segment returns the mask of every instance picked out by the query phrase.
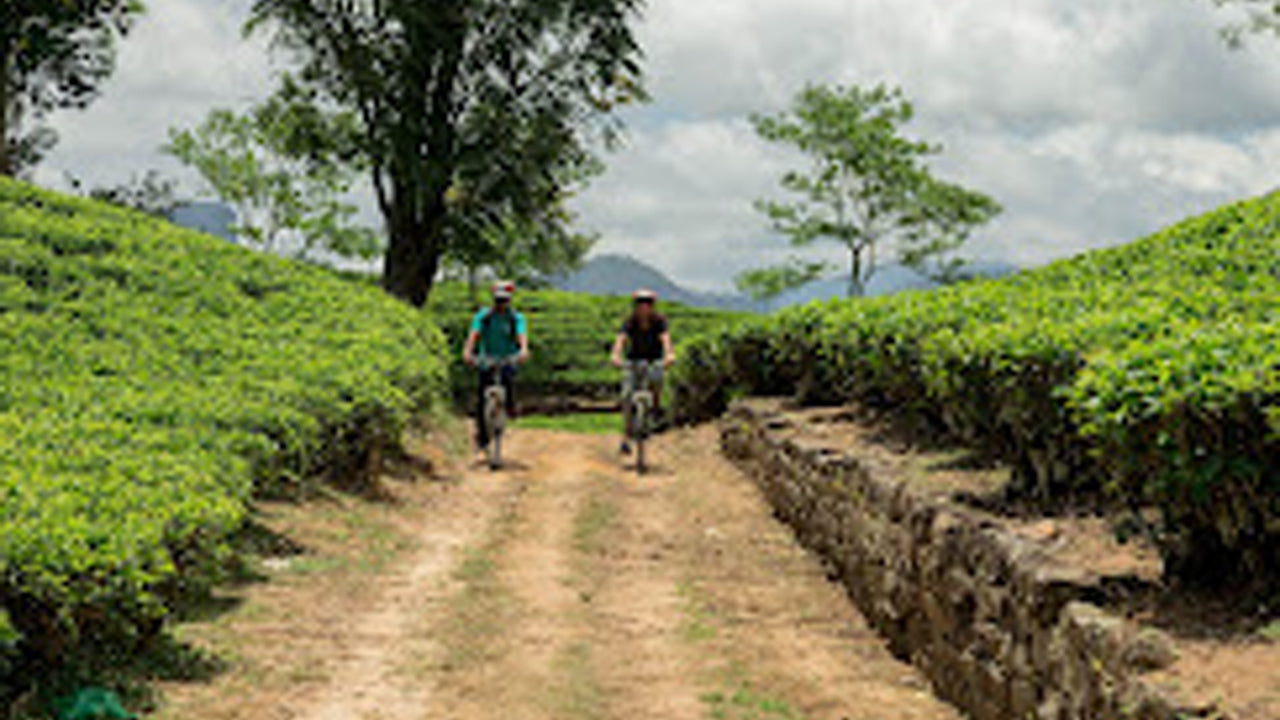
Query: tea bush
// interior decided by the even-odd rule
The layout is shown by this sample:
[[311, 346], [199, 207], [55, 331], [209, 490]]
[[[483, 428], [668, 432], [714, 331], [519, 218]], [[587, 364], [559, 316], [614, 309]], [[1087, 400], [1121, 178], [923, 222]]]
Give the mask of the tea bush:
[[685, 419], [702, 419], [718, 413], [733, 394], [748, 392], [796, 393], [809, 402], [856, 401], [885, 408], [918, 429], [962, 442], [1013, 466], [1016, 493], [1052, 508], [1075, 495], [1105, 491], [1120, 502], [1162, 508], [1167, 569], [1179, 578], [1210, 583], [1225, 577], [1275, 579], [1280, 557], [1280, 193], [1226, 207], [1124, 247], [1091, 253], [1007, 278], [885, 298], [810, 305], [699, 338], [675, 381], [678, 410]]
[[334, 467], [356, 467], [376, 446], [394, 444], [411, 415], [433, 404], [447, 388], [444, 338], [429, 320], [370, 286], [341, 279], [329, 271], [277, 259], [127, 211], [0, 180], [0, 492], [0, 603], [27, 654], [47, 667], [93, 650], [125, 652], [159, 628], [178, 595], [217, 582], [230, 536], [243, 522], [252, 495], [279, 490]]

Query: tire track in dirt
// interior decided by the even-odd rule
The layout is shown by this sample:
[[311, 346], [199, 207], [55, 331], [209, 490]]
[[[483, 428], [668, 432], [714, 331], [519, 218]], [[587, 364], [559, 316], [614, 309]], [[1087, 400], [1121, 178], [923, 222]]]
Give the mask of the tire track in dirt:
[[[523, 483], [523, 491], [503, 521], [505, 526], [492, 532], [502, 536], [489, 544], [482, 562], [493, 565], [490, 592], [503, 595], [506, 601], [490, 610], [501, 615], [504, 626], [491, 649], [465, 667], [447, 667], [435, 705], [439, 714], [423, 715], [461, 720], [510, 718], [517, 707], [519, 718], [533, 720], [565, 717], [556, 701], [557, 661], [576, 636], [578, 598], [572, 585], [571, 547], [574, 518], [588, 478], [580, 469], [579, 438], [542, 433], [514, 433], [508, 452], [517, 470], [495, 474], [473, 474], [472, 483]], [[485, 618], [452, 620], [453, 624], [485, 622]]]
[[957, 720], [960, 713], [932, 695], [927, 681], [915, 668], [894, 658], [880, 637], [836, 585], [828, 581], [822, 564], [799, 546], [789, 530], [773, 518], [770, 507], [756, 487], [719, 455], [717, 429], [706, 427], [678, 432], [664, 439], [661, 450], [682, 460], [682, 472], [661, 500], [672, 507], [677, 535], [675, 565], [683, 569], [693, 640], [702, 646], [711, 664], [704, 668], [717, 688], [711, 691], [712, 707], [731, 717], [756, 717], [762, 706], [786, 705], [793, 714], [759, 715], [778, 718], [803, 717], [815, 720]]
[[420, 720], [432, 687], [401, 671], [412, 658], [432, 651], [433, 639], [414, 631], [425, 619], [443, 613], [456, 589], [452, 574], [469, 542], [484, 532], [516, 486], [510, 484], [502, 486], [471, 483], [450, 494], [450, 505], [413, 532], [418, 548], [379, 579], [370, 589], [366, 610], [330, 629], [338, 634], [332, 643], [335, 656], [331, 684], [320, 693], [309, 693], [288, 716], [300, 720]]
[[655, 473], [642, 478], [619, 472], [614, 464], [599, 460], [606, 496], [619, 508], [615, 525], [602, 541], [594, 565], [602, 581], [594, 607], [593, 635], [602, 661], [598, 669], [601, 687], [609, 699], [610, 717], [619, 720], [665, 719], [692, 720], [706, 717], [696, 673], [699, 664], [696, 652], [683, 639], [686, 619], [679, 591], [679, 572], [671, 562], [678, 541], [671, 531], [676, 526], [672, 505], [664, 500], [673, 484], [672, 476]]
[[512, 458], [535, 451], [538, 469], [527, 476], [528, 487], [512, 520], [509, 540], [495, 550], [497, 592], [511, 595], [511, 606], [504, 611], [505, 631], [502, 646], [483, 666], [454, 673], [443, 685], [439, 713], [423, 716], [465, 720], [500, 718], [579, 720], [695, 719], [704, 717], [697, 686], [689, 681], [692, 659], [680, 639], [682, 616], [675, 575], [662, 562], [671, 551], [664, 530], [669, 521], [667, 510], [652, 501], [664, 492], [664, 482], [638, 484], [604, 456], [600, 439], [556, 433], [522, 433], [512, 445]]

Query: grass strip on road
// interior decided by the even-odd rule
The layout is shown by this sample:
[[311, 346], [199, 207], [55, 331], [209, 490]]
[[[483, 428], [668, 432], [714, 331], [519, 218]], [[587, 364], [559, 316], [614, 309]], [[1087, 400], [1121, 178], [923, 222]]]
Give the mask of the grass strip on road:
[[580, 413], [576, 414], [545, 416], [530, 416], [522, 418], [514, 425], [518, 429], [542, 430], [566, 432], [590, 435], [598, 435], [621, 434], [621, 419], [617, 413]]

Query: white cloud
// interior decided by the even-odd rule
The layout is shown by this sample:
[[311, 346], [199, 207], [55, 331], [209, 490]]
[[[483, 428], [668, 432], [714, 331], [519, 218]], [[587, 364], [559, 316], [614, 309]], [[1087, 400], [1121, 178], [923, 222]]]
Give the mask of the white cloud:
[[784, 154], [760, 141], [745, 120], [712, 120], [699, 122], [667, 122], [653, 128], [633, 130], [627, 149], [613, 164], [611, 171], [591, 191], [591, 201], [583, 205], [588, 221], [605, 233], [600, 251], [633, 252], [685, 281], [706, 286], [723, 285], [732, 268], [740, 269], [759, 262], [759, 220], [750, 205], [751, 199], [768, 193], [774, 177], [786, 167]]
[[[1239, 53], [1226, 49], [1215, 32], [1223, 18], [1208, 0], [651, 0], [642, 31], [654, 104], [631, 113], [631, 144], [609, 159], [610, 171], [577, 202], [586, 221], [606, 236], [601, 250], [630, 252], [697, 286], [726, 288], [734, 273], [787, 255], [783, 241], [772, 237], [750, 202], [773, 192], [790, 156], [757, 140], [745, 119], [751, 112], [780, 110], [805, 82], [887, 82], [905, 87], [921, 111], [912, 131], [945, 144], [938, 171], [1001, 199], [1007, 213], [973, 242], [973, 254], [1032, 264], [1083, 249], [1128, 240], [1192, 213], [1280, 185], [1280, 43], [1261, 38]], [[212, 107], [240, 104], [267, 92], [272, 74], [262, 42], [243, 42], [239, 32], [248, 0], [157, 0], [137, 33], [123, 44], [118, 75], [91, 111], [57, 116], [65, 140], [39, 177], [55, 183], [64, 169], [95, 182], [119, 182], [142, 168], [175, 166], [155, 153], [170, 126], [194, 124]]]
[[1280, 60], [1266, 48], [1227, 53], [1213, 29], [1219, 19], [1208, 2], [1156, 0], [701, 0], [654, 0], [644, 35], [650, 58], [651, 79], [660, 102], [702, 114], [739, 113], [779, 106], [805, 81], [889, 82], [903, 85], [933, 112], [1033, 123], [1063, 118], [1121, 123], [1249, 123], [1280, 114]]
[[92, 183], [122, 183], [133, 173], [157, 167], [176, 174], [179, 166], [173, 161], [158, 155], [158, 148], [166, 141], [168, 128], [193, 126], [213, 107], [239, 107], [265, 96], [272, 86], [273, 78], [264, 40], [243, 40], [241, 31], [248, 4], [245, 0], [165, 0], [147, 3], [148, 11], [120, 47], [116, 73], [104, 89], [103, 96], [86, 112], [64, 112], [56, 115], [54, 125], [64, 139], [39, 172], [38, 179], [48, 184], [59, 184], [65, 171]]

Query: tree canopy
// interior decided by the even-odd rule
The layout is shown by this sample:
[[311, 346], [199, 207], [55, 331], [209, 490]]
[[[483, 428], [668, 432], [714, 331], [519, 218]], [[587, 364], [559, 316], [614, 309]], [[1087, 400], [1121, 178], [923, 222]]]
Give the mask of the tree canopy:
[[302, 65], [297, 82], [315, 94], [316, 108], [352, 114], [358, 126], [347, 148], [317, 148], [312, 154], [359, 159], [369, 174], [388, 234], [383, 280], [387, 291], [416, 305], [425, 304], [437, 274], [447, 258], [467, 256], [465, 245], [512, 225], [565, 230], [564, 201], [594, 161], [592, 149], [615, 134], [614, 108], [642, 98], [640, 50], [630, 27], [642, 0], [381, 0], [357, 3], [344, 0], [257, 0], [248, 30], [271, 32], [277, 47]]
[[57, 141], [56, 133], [43, 122], [56, 109], [84, 107], [97, 97], [102, 83], [114, 70], [117, 39], [127, 33], [144, 8], [140, 0], [7, 0], [0, 7], [0, 175], [14, 176], [34, 166]]
[[758, 301], [770, 300], [821, 278], [832, 270], [831, 265], [825, 262], [813, 262], [793, 257], [784, 264], [777, 266], [757, 269], [744, 272], [735, 277], [735, 285], [739, 291]]
[[[763, 200], [756, 206], [770, 218], [773, 228], [798, 247], [806, 247], [820, 240], [835, 241], [847, 249], [850, 258], [849, 295], [861, 295], [881, 255], [891, 251], [902, 264], [946, 280], [957, 273], [960, 261], [948, 255], [967, 241], [974, 228], [987, 222], [1001, 211], [997, 202], [987, 196], [935, 177], [925, 161], [940, 152], [940, 147], [905, 136], [903, 129], [914, 117], [914, 108], [899, 90], [882, 86], [868, 88], [809, 86], [800, 93], [791, 110], [777, 115], [752, 118], [761, 138], [796, 148], [812, 162], [808, 171], [788, 171], [780, 183], [795, 198], [789, 201]], [[743, 277], [749, 284], [768, 291], [816, 274], [818, 266], [800, 266]]]

